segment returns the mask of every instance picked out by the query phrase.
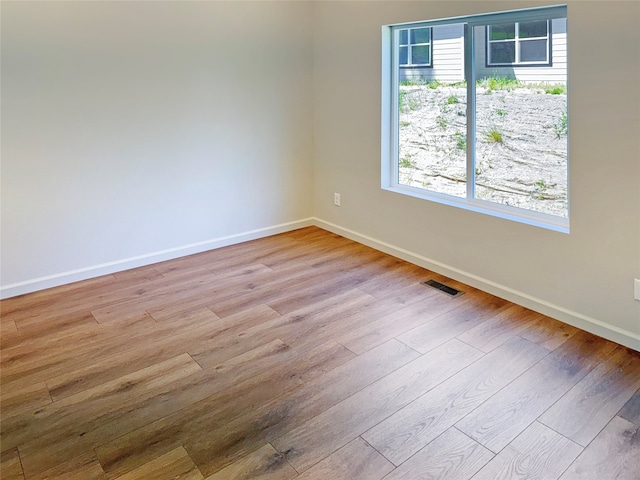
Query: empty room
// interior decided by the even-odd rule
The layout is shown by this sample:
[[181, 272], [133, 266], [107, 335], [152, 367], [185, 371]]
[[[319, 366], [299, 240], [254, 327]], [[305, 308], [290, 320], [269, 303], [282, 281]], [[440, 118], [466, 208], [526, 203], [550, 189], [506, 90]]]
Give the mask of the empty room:
[[479, 480], [486, 479], [637, 480], [640, 469], [640, 1], [627, 1], [189, 1], [1, 1], [0, 402], [0, 479], [60, 479]]

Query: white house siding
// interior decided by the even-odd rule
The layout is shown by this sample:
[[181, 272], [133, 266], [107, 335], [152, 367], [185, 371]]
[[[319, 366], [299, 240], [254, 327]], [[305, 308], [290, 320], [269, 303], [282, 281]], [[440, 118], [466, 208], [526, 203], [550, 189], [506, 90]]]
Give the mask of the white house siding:
[[[476, 27], [475, 31], [476, 39], [476, 74], [477, 78], [494, 75], [515, 78], [524, 82], [541, 83], [566, 83], [567, 73], [567, 43], [566, 39], [567, 25], [566, 19], [554, 19], [551, 26], [552, 40], [552, 66], [521, 66], [486, 66], [486, 27]], [[463, 33], [464, 29], [462, 24], [432, 27], [432, 51], [433, 59], [431, 68], [400, 68], [399, 80], [424, 80], [428, 81], [437, 80], [441, 82], [458, 82], [464, 80], [464, 48]]]
[[539, 83], [562, 84], [566, 83], [567, 73], [567, 23], [566, 19], [552, 19], [551, 31], [552, 35], [551, 43], [552, 47], [552, 66], [535, 66], [531, 67], [521, 66], [508, 66], [504, 67], [498, 66], [486, 66], [486, 27], [476, 27], [475, 31], [476, 37], [476, 74], [478, 78], [494, 75], [515, 78], [524, 82]]
[[464, 29], [462, 24], [438, 26], [432, 28], [432, 67], [426, 68], [400, 68], [400, 80], [417, 80], [419, 79], [428, 81], [437, 80], [441, 82], [458, 82], [464, 80], [464, 46], [463, 35]]

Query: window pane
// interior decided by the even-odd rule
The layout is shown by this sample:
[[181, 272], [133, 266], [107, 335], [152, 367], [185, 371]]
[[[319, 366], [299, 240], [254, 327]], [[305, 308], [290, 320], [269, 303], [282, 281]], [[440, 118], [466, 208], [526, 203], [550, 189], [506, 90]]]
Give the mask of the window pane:
[[533, 22], [519, 23], [519, 38], [543, 37], [547, 37], [547, 21], [539, 21]]
[[430, 43], [430, 28], [418, 28], [410, 30], [411, 34], [411, 43], [413, 44], [426, 43]]
[[490, 43], [490, 64], [510, 63], [514, 63], [516, 59], [515, 56], [515, 42], [508, 42]]
[[[528, 83], [519, 82], [515, 77], [520, 73], [517, 68], [499, 69], [486, 69], [482, 58], [483, 50], [476, 49], [476, 81], [475, 124], [475, 199], [489, 202], [562, 217], [568, 217], [567, 170], [567, 121], [566, 70], [558, 69], [555, 73], [559, 85], [548, 85], [546, 89], [539, 86], [549, 80], [545, 75], [546, 69], [529, 69]], [[524, 61], [530, 61], [546, 53], [547, 40], [525, 40], [519, 42]], [[493, 60], [513, 61], [513, 42], [489, 43]], [[476, 35], [482, 31], [476, 30]]]
[[507, 24], [493, 25], [489, 27], [490, 35], [490, 40], [498, 40], [515, 39], [515, 23]]
[[[398, 74], [400, 81], [397, 86], [398, 112], [397, 138], [398, 144], [396, 172], [399, 185], [462, 198], [466, 198], [466, 106], [467, 92], [464, 77], [462, 41], [456, 43], [460, 50], [448, 46], [452, 62], [440, 70], [416, 67], [404, 67]], [[431, 64], [434, 45], [413, 45], [411, 49], [411, 64]], [[462, 40], [464, 33], [464, 24], [451, 24], [444, 26], [432, 26], [434, 36], [439, 28], [442, 34]], [[431, 35], [426, 28], [411, 30], [411, 40], [426, 41]], [[399, 59], [406, 58], [406, 47], [399, 47], [398, 54]]]
[[520, 62], [532, 62], [536, 61], [547, 62], [547, 40], [529, 40], [520, 42]]
[[399, 44], [402, 45], [407, 45], [408, 43], [408, 30], [404, 29], [399, 31]]
[[412, 47], [412, 63], [417, 65], [422, 64], [430, 64], [430, 45], [423, 45], [421, 46], [416, 46]]
[[402, 65], [407, 65], [408, 63], [408, 47], [404, 46], [406, 47], [399, 47], [399, 64]]

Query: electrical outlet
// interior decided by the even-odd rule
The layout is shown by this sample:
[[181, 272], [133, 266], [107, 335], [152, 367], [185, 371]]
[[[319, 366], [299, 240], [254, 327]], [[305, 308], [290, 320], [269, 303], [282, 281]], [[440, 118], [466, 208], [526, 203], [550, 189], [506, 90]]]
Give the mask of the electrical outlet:
[[640, 279], [634, 279], [634, 299], [640, 301]]
[[341, 206], [341, 197], [339, 193], [334, 193], [334, 205], [337, 206]]

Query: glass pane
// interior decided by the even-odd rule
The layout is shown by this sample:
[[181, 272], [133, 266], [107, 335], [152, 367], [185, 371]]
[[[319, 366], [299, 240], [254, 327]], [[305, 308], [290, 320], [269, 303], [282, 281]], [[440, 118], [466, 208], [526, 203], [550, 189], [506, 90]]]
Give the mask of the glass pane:
[[413, 44], [426, 43], [430, 43], [430, 28], [417, 28], [411, 30], [411, 43]]
[[515, 39], [515, 23], [510, 24], [505, 24], [495, 25], [489, 26], [490, 36], [489, 34], [490, 40], [498, 40]]
[[536, 22], [531, 22], [519, 23], [519, 38], [543, 37], [547, 37], [547, 21], [538, 21]]
[[[401, 81], [398, 87], [398, 159], [397, 172], [399, 184], [437, 193], [466, 198], [466, 84], [464, 80], [463, 41], [455, 42], [456, 47], [447, 46], [452, 62], [441, 70], [416, 67], [405, 67], [397, 73]], [[412, 46], [412, 63], [417, 64], [430, 63], [433, 54], [431, 45]], [[462, 40], [464, 33], [463, 23], [432, 27], [434, 37], [438, 33]], [[427, 29], [415, 29], [419, 34], [411, 38], [425, 40], [422, 36]], [[402, 46], [397, 53], [402, 58]], [[433, 52], [437, 48], [434, 43]]]
[[399, 44], [402, 45], [407, 45], [408, 43], [408, 30], [404, 29], [405, 30], [399, 30]]
[[[527, 79], [530, 83], [518, 82], [519, 70], [515, 68], [501, 69], [485, 68], [484, 49], [476, 49], [476, 103], [475, 107], [476, 123], [475, 156], [474, 170], [475, 176], [475, 199], [563, 217], [568, 217], [566, 71], [558, 70], [558, 85], [546, 84], [545, 69], [529, 69]], [[499, 42], [491, 45], [491, 52], [503, 60], [513, 60], [513, 50], [505, 50], [505, 46], [513, 47], [514, 42]], [[534, 54], [539, 55], [543, 41], [529, 40], [519, 42], [531, 59]], [[474, 34], [479, 35], [482, 31], [477, 29]]]
[[547, 40], [529, 40], [520, 42], [520, 62], [532, 62], [536, 61], [545, 62], [547, 61]]
[[417, 65], [422, 64], [430, 64], [430, 45], [422, 45], [420, 46], [416, 46], [412, 47], [412, 63]]
[[511, 41], [507, 42], [490, 43], [490, 64], [510, 63], [514, 63], [516, 59], [515, 56], [515, 42]]
[[399, 64], [402, 65], [407, 65], [408, 63], [408, 47], [404, 46], [405, 47], [399, 47]]

